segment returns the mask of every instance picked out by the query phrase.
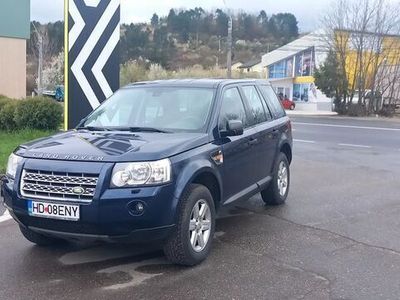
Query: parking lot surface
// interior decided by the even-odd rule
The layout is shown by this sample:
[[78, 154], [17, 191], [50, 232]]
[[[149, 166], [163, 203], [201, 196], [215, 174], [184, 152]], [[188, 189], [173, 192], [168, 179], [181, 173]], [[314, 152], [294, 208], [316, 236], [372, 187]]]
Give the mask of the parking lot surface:
[[293, 117], [294, 143], [291, 190], [286, 206], [266, 207], [258, 195], [236, 206], [224, 209], [218, 221], [211, 256], [201, 265], [191, 268], [177, 267], [168, 263], [157, 245], [141, 246], [89, 244], [67, 244], [47, 249], [36, 247], [23, 239], [16, 224], [0, 211], [0, 299], [230, 299], [400, 299], [400, 123], [387, 121], [367, 121], [337, 118]]

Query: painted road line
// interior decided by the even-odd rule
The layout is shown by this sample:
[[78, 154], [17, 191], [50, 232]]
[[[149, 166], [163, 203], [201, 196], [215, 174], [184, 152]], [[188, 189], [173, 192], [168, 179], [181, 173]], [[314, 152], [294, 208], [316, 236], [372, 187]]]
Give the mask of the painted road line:
[[293, 125], [302, 125], [313, 126], [330, 127], [343, 128], [362, 129], [372, 130], [391, 131], [400, 131], [400, 128], [396, 128], [378, 127], [361, 126], [345, 125], [328, 124], [320, 123], [314, 123], [296, 122], [292, 122]]
[[9, 213], [7, 209], [6, 212], [1, 216], [0, 217], [0, 223], [7, 221], [12, 219], [11, 215]]
[[305, 140], [294, 139], [293, 141], [296, 142], [306, 143], [315, 144], [315, 141]]
[[338, 146], [350, 147], [365, 148], [373, 148], [370, 146], [365, 145], [349, 144], [342, 143], [337, 145], [340, 145]]

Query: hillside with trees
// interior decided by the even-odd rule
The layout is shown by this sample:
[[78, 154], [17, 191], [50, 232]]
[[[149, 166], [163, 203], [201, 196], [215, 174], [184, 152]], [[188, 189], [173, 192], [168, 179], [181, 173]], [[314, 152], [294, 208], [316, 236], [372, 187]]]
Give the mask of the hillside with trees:
[[[141, 58], [160, 65], [167, 69], [176, 69], [188, 67], [196, 64], [208, 68], [218, 65], [225, 66], [226, 62], [226, 40], [229, 14], [218, 8], [215, 12], [208, 12], [200, 8], [186, 10], [179, 10], [171, 9], [168, 16], [160, 17], [156, 14], [151, 18], [151, 22], [146, 24], [138, 24], [122, 25], [121, 46], [121, 59], [123, 63], [129, 60]], [[280, 13], [269, 17], [265, 11], [261, 11], [258, 15], [241, 12], [233, 14], [233, 61], [246, 61], [260, 58], [263, 53], [270, 51], [298, 37], [299, 33], [296, 16], [288, 13]]]
[[[243, 12], [228, 12], [218, 8], [214, 11], [207, 11], [199, 7], [192, 9], [171, 9], [167, 16], [159, 16], [155, 13], [147, 23], [121, 24], [121, 39], [120, 48], [122, 65], [134, 62], [147, 70], [153, 65], [159, 66], [164, 70], [171, 72], [196, 66], [206, 70], [214, 68], [222, 69], [226, 68], [226, 40], [229, 16], [232, 15], [233, 25], [233, 51], [232, 57], [234, 62], [240, 61], [245, 62], [256, 59], [260, 59], [262, 54], [270, 51], [297, 38], [299, 34], [297, 18], [291, 13], [280, 13], [269, 15], [265, 11], [255, 14]], [[64, 23], [60, 21], [55, 23], [41, 24], [33, 21], [31, 28], [31, 39], [28, 43], [27, 55], [28, 59], [28, 94], [36, 87], [38, 52], [36, 29], [40, 31], [44, 46], [44, 60], [45, 80], [45, 85], [50, 86], [61, 82], [52, 82], [56, 78], [61, 78], [56, 73], [61, 71], [61, 65], [63, 46]], [[53, 70], [56, 66], [60, 70]]]

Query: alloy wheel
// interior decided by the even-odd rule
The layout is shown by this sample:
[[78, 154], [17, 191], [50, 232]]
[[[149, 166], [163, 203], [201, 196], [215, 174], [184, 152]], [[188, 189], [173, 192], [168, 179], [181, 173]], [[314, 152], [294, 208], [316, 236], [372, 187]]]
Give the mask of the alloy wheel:
[[210, 208], [208, 204], [205, 200], [202, 199], [197, 201], [192, 210], [190, 218], [189, 229], [190, 244], [195, 252], [199, 252], [203, 251], [207, 244], [209, 240], [210, 236], [212, 223], [211, 212]]
[[288, 170], [286, 165], [282, 160], [279, 165], [277, 183], [280, 196], [285, 196], [288, 186]]

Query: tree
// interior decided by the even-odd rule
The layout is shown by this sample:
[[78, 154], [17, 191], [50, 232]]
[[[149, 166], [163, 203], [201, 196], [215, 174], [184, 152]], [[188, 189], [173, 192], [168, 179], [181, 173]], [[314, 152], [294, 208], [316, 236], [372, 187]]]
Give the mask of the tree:
[[193, 10], [193, 14], [195, 19], [195, 23], [196, 41], [196, 48], [198, 48], [199, 44], [199, 35], [201, 23], [201, 20], [205, 12], [201, 7], [197, 7]]
[[[327, 47], [336, 54], [338, 68], [342, 69], [342, 74], [348, 85], [342, 92], [341, 98], [345, 106], [354, 107], [353, 98], [358, 97], [356, 110], [365, 114], [372, 112], [377, 113], [382, 105], [381, 99], [383, 90], [379, 83], [386, 82], [384, 77], [393, 70], [392, 66], [396, 64], [395, 60], [400, 55], [393, 52], [400, 47], [399, 27], [400, 19], [398, 12], [400, 4], [384, 0], [362, 0], [358, 1], [338, 0], [332, 4], [331, 8], [323, 19], [323, 26], [325, 33], [323, 38]], [[382, 70], [392, 70], [387, 73]], [[395, 75], [389, 78], [396, 78]]]
[[175, 31], [176, 27], [176, 13], [174, 9], [170, 9], [169, 13], [167, 17], [167, 25], [168, 29], [170, 32]]
[[131, 24], [124, 27], [124, 34], [121, 38], [121, 62], [125, 62], [131, 59], [142, 57], [146, 57], [147, 49], [149, 41], [150, 32], [142, 29], [142, 24]]
[[153, 27], [157, 27], [159, 24], [159, 18], [157, 14], [155, 13], [154, 13], [151, 19], [151, 24]]
[[221, 9], [217, 9], [216, 12], [216, 27], [217, 35], [222, 36], [227, 36], [228, 30], [228, 22], [229, 18], [227, 14], [222, 11]]
[[257, 18], [258, 23], [262, 25], [266, 23], [268, 20], [268, 18], [266, 12], [263, 10], [261, 10]]
[[316, 86], [328, 97], [334, 99], [335, 107], [338, 112], [341, 112], [345, 109], [342, 104], [343, 96], [347, 88], [348, 84], [338, 61], [337, 55], [335, 51], [331, 50], [328, 54], [326, 59], [320, 67], [316, 69], [314, 74]]
[[43, 84], [46, 89], [54, 89], [58, 85], [62, 85], [64, 82], [64, 53], [62, 50], [58, 55], [53, 57], [50, 63], [43, 71]]
[[277, 38], [281, 36], [284, 40], [284, 43], [286, 43], [293, 39], [297, 38], [299, 34], [298, 23], [297, 19], [293, 14], [289, 13], [279, 13], [275, 15], [272, 15], [269, 21], [269, 26], [273, 35]]

